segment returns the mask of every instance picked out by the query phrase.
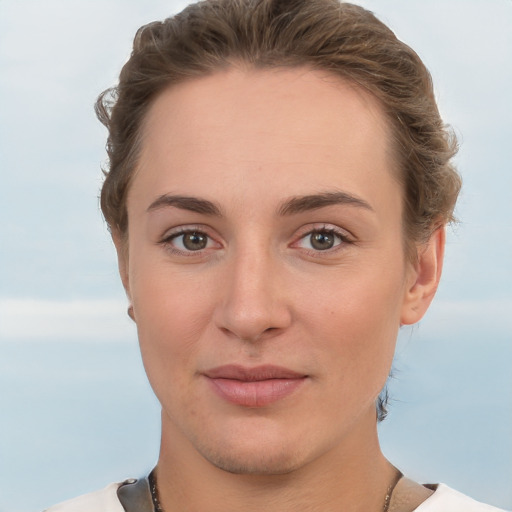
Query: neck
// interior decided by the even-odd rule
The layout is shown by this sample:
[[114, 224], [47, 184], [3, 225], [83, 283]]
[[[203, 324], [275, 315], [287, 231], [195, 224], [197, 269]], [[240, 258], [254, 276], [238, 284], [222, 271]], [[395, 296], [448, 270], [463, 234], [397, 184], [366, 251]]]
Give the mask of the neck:
[[256, 475], [252, 474], [234, 474], [218, 468], [205, 459], [194, 447], [186, 437], [181, 434], [163, 414], [161, 451], [156, 471], [160, 502], [165, 512], [227, 512], [243, 510], [249, 512], [265, 510], [283, 512], [309, 511], [379, 512], [383, 510], [388, 489], [395, 479], [396, 469], [385, 459], [380, 450], [374, 414], [360, 423], [336, 446], [312, 460], [306, 461], [300, 468], [285, 474]]

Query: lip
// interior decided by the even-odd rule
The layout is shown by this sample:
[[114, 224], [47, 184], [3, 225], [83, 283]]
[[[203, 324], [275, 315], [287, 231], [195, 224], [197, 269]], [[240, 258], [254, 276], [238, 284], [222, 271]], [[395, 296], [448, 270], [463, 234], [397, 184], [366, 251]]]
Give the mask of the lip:
[[263, 407], [271, 404], [288, 396], [294, 392], [304, 383], [308, 376], [280, 366], [266, 365], [251, 368], [237, 365], [226, 365], [207, 370], [204, 374], [213, 390], [219, 396], [230, 403], [246, 407]]

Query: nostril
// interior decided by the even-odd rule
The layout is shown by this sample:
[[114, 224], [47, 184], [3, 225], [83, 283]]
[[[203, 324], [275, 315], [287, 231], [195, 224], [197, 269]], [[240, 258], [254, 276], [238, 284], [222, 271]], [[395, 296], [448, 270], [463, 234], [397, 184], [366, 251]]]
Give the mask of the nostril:
[[254, 343], [259, 341], [263, 339], [269, 338], [277, 334], [281, 329], [277, 327], [271, 327], [267, 328], [260, 332], [253, 335], [246, 333], [239, 333], [227, 327], [220, 327], [220, 329], [226, 336], [234, 338], [244, 342]]

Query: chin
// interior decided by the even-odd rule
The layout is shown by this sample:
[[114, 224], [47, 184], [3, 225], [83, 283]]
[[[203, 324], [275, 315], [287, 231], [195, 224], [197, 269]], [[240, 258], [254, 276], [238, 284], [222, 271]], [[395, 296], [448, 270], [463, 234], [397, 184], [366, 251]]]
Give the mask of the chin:
[[304, 446], [300, 446], [298, 442], [292, 442], [291, 436], [275, 435], [261, 435], [248, 429], [243, 436], [236, 435], [233, 431], [230, 436], [220, 435], [211, 437], [208, 442], [193, 442], [196, 450], [204, 459], [217, 468], [233, 474], [246, 475], [280, 475], [292, 472], [299, 468], [307, 462], [308, 457]]
[[230, 473], [240, 475], [268, 476], [275, 475], [282, 475], [290, 473], [296, 470], [301, 466], [296, 453], [292, 454], [278, 453], [261, 453], [265, 451], [260, 448], [257, 453], [243, 454], [234, 453], [228, 454], [218, 451], [214, 452], [202, 453], [203, 457], [211, 464], [217, 468]]

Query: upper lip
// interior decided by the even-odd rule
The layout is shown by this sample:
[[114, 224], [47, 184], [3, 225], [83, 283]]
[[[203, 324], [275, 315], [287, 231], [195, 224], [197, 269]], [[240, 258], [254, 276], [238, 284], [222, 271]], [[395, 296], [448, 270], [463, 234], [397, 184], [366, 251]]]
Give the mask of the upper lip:
[[203, 374], [212, 379], [219, 378], [237, 380], [249, 382], [254, 381], [259, 381], [273, 379], [297, 379], [306, 377], [307, 375], [296, 372], [287, 368], [273, 365], [263, 365], [255, 367], [247, 367], [239, 365], [224, 365], [207, 370]]

